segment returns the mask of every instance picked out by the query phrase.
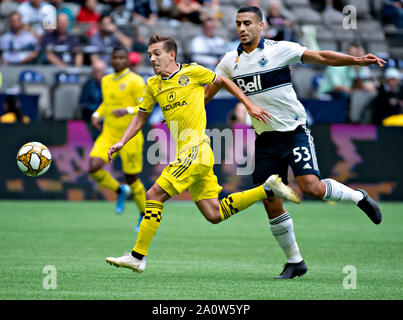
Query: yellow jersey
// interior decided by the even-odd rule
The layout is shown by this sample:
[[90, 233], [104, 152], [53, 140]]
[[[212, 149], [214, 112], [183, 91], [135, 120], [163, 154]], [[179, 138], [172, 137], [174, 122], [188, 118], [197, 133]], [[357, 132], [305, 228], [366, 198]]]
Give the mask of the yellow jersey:
[[139, 107], [140, 111], [150, 113], [153, 109], [154, 105], [158, 103], [164, 116], [169, 130], [175, 142], [177, 154], [183, 149], [198, 143], [208, 137], [205, 135], [206, 123], [206, 114], [204, 102], [204, 85], [213, 83], [216, 77], [215, 73], [206, 68], [195, 63], [179, 65], [179, 69], [166, 79], [158, 75], [148, 78], [143, 101]]
[[[144, 79], [127, 68], [121, 72], [105, 75], [102, 79], [101, 84], [103, 101], [96, 111], [102, 119], [104, 118], [102, 133], [116, 139], [120, 139], [134, 116], [138, 111], [138, 107], [143, 97], [145, 85]], [[128, 107], [132, 107], [134, 112], [120, 117], [115, 116], [111, 111], [118, 109], [124, 109]]]

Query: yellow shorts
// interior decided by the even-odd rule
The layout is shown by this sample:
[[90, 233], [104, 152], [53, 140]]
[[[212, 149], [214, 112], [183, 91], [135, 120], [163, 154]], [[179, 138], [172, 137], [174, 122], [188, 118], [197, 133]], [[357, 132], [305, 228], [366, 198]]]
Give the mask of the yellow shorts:
[[[114, 157], [118, 155], [121, 159], [122, 163], [122, 171], [127, 174], [137, 174], [141, 172], [143, 167], [143, 147], [144, 139], [141, 130], [135, 137], [128, 141], [125, 145]], [[119, 140], [103, 133], [101, 133], [96, 140], [92, 149], [90, 153], [90, 157], [97, 157], [103, 159], [106, 164], [108, 161], [108, 152], [110, 147], [114, 144], [118, 142]]]
[[165, 167], [161, 175], [156, 182], [159, 186], [167, 192], [171, 197], [188, 189], [194, 202], [205, 199], [217, 198], [222, 189], [218, 182], [217, 178], [213, 171], [214, 161], [214, 156], [208, 140], [206, 140], [198, 145], [191, 147], [185, 151], [181, 152], [176, 160]]

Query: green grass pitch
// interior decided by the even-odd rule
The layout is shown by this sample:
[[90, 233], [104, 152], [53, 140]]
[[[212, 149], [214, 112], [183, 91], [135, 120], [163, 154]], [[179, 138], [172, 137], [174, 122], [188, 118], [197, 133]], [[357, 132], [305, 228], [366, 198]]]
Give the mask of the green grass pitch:
[[[287, 203], [287, 207], [294, 221], [295, 231], [300, 249], [309, 269], [304, 277], [286, 281], [273, 279], [280, 273], [286, 258], [268, 229], [268, 220], [262, 205], [256, 204], [221, 224], [212, 225], [203, 218], [193, 203], [169, 201], [165, 204], [162, 223], [152, 243], [147, 260], [147, 268], [143, 274], [137, 274], [128, 269], [116, 268], [104, 262], [106, 256], [121, 256], [126, 251], [130, 251], [136, 239], [136, 234], [133, 230], [137, 220], [137, 213], [133, 203], [128, 202], [126, 210], [121, 216], [114, 215], [114, 202], [14, 201], [0, 201], [0, 299], [72, 299], [130, 299], [165, 300], [170, 299], [213, 300], [332, 299], [403, 299], [403, 203], [380, 203], [384, 221], [377, 227], [357, 208], [353, 205], [306, 201], [299, 205]], [[47, 274], [43, 273], [44, 267], [49, 265], [56, 267], [56, 289], [44, 289], [43, 282]], [[354, 266], [356, 273], [356, 289], [344, 289], [343, 280], [351, 273], [343, 273], [343, 267]]]

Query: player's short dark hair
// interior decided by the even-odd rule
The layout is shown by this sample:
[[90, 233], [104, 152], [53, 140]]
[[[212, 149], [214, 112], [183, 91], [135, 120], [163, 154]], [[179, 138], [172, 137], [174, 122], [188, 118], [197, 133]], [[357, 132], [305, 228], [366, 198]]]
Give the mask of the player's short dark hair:
[[263, 19], [263, 15], [261, 9], [255, 6], [244, 6], [246, 7], [241, 7], [237, 12], [237, 13], [241, 13], [250, 12], [254, 13], [258, 19], [258, 22], [261, 22]]
[[173, 38], [159, 34], [160, 33], [154, 33], [149, 39], [148, 46], [149, 46], [156, 43], [163, 42], [163, 46], [165, 51], [169, 52], [170, 51], [174, 51], [175, 53], [175, 60], [176, 58], [178, 49], [176, 41]]
[[112, 51], [112, 54], [118, 51], [122, 51], [123, 52], [127, 55], [129, 54], [129, 50], [125, 47], [121, 45], [117, 45], [119, 46], [115, 46]]

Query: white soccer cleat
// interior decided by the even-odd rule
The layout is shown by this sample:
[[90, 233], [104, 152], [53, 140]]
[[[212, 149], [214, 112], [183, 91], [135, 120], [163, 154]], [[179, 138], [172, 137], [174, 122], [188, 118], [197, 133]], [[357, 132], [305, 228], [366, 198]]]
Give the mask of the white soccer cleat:
[[116, 258], [112, 257], [108, 257], [106, 258], [106, 262], [117, 267], [123, 267], [131, 269], [135, 272], [140, 273], [141, 273], [145, 270], [146, 264], [146, 259], [145, 257], [141, 260], [134, 258], [130, 253], [126, 253], [124, 256]]
[[294, 191], [283, 183], [281, 178], [278, 174], [274, 174], [269, 177], [264, 184], [265, 185], [269, 187], [273, 192], [276, 197], [284, 199], [289, 200], [295, 203], [300, 203], [300, 199], [296, 192]]

